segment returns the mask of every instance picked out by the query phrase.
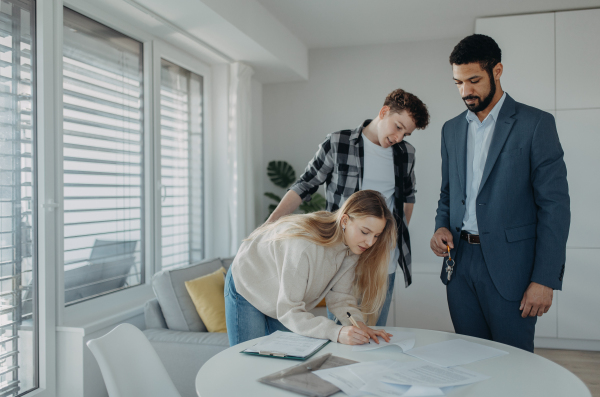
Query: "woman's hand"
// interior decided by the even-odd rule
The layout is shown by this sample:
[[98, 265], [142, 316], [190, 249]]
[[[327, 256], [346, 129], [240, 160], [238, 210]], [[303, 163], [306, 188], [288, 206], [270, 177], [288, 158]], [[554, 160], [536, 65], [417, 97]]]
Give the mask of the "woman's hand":
[[364, 344], [369, 342], [369, 337], [368, 333], [361, 329], [357, 327], [351, 326], [344, 326], [340, 331], [338, 338], [338, 342], [343, 344], [352, 345], [359, 345]]
[[372, 329], [362, 322], [357, 322], [361, 330], [362, 330], [368, 334], [369, 338], [373, 339], [377, 344], [379, 344], [379, 340], [378, 340], [377, 336], [379, 336], [389, 343], [390, 339], [393, 335], [388, 333], [384, 330], [376, 330]]

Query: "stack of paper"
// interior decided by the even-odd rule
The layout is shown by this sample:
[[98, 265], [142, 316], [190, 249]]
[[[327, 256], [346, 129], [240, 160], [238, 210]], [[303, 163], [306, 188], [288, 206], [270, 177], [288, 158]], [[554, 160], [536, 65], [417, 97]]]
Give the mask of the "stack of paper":
[[482, 381], [490, 377], [458, 366], [489, 358], [501, 356], [509, 353], [504, 351], [461, 339], [456, 339], [414, 348], [415, 341], [413, 333], [405, 332], [395, 333], [388, 344], [380, 338], [380, 344], [372, 343], [353, 347], [353, 351], [365, 351], [393, 345], [400, 346], [405, 354], [418, 358], [424, 361], [399, 362], [391, 360], [359, 363], [342, 367], [316, 371], [314, 374], [333, 384], [350, 396], [361, 396], [367, 393], [381, 397], [396, 396], [410, 397], [425, 396], [442, 396], [452, 388]]
[[398, 362], [391, 360], [360, 363], [342, 367], [328, 369], [314, 372], [314, 374], [333, 384], [350, 396], [360, 396], [369, 393], [384, 397], [392, 395], [407, 396], [443, 395], [447, 387], [460, 386], [475, 383], [490, 378], [486, 376], [463, 368], [447, 368], [421, 362]]

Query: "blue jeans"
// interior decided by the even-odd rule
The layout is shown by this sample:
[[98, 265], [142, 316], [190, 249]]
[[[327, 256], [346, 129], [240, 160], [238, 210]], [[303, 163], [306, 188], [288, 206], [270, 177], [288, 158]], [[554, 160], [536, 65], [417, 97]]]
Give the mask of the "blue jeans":
[[283, 331], [290, 331], [277, 320], [265, 315], [248, 302], [243, 296], [237, 293], [232, 275], [231, 268], [226, 275], [224, 292], [225, 298], [226, 320], [227, 330], [229, 342], [231, 346], [256, 338], [268, 335], [278, 330]]
[[[376, 326], [381, 327], [386, 326], [388, 316], [392, 298], [393, 294], [394, 285], [395, 279], [395, 272], [388, 275], [388, 288], [385, 301], [380, 313]], [[327, 309], [327, 314], [328, 318], [334, 321], [337, 320], [333, 314]], [[339, 323], [339, 321], [336, 322]]]

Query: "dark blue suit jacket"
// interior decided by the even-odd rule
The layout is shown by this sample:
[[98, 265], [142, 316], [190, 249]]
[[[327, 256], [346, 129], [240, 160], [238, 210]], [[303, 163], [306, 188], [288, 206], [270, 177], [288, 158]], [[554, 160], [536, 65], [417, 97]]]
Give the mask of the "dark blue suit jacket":
[[[496, 123], [476, 202], [476, 211], [482, 251], [490, 274], [495, 286], [504, 298], [511, 301], [520, 300], [531, 281], [556, 289], [561, 289], [566, 255], [566, 245], [570, 223], [570, 201], [566, 176], [567, 172], [553, 116], [547, 112], [516, 102], [507, 94]], [[457, 247], [465, 213], [468, 121], [466, 111], [443, 125], [441, 145], [442, 167], [442, 184], [434, 228], [447, 227], [452, 233], [455, 247]], [[441, 278], [446, 285], [447, 278], [444, 265]]]

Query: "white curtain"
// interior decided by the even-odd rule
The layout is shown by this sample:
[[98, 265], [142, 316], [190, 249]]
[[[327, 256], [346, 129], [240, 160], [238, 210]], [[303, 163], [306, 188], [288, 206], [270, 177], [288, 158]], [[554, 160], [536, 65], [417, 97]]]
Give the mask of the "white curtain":
[[230, 250], [230, 255], [235, 255], [243, 239], [249, 235], [255, 227], [255, 215], [253, 165], [251, 134], [251, 77], [254, 73], [251, 67], [239, 62], [230, 65], [229, 112], [228, 144], [229, 186], [229, 214], [231, 235]]

